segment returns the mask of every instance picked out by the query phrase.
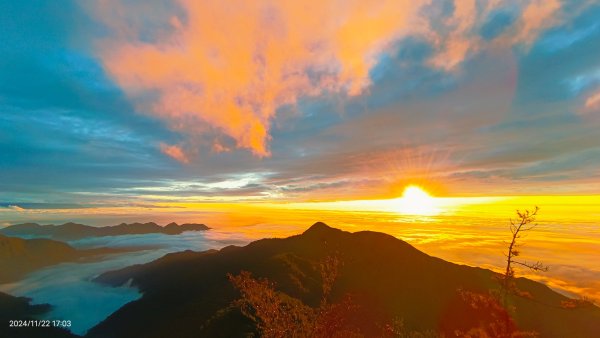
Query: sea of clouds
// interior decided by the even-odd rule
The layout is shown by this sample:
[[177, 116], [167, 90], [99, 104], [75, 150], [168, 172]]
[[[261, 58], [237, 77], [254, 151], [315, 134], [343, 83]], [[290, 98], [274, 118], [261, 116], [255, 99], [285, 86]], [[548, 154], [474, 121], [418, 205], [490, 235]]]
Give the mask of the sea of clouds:
[[34, 304], [48, 303], [53, 306], [51, 311], [43, 315], [43, 319], [56, 320], [70, 320], [72, 324], [71, 331], [77, 334], [83, 334], [127, 303], [142, 297], [136, 288], [128, 286], [112, 287], [93, 282], [93, 278], [104, 272], [122, 268], [132, 265], [150, 262], [169, 253], [187, 250], [202, 251], [210, 249], [217, 249], [230, 245], [244, 245], [250, 241], [242, 235], [215, 230], [197, 232], [185, 232], [179, 235], [152, 234], [94, 237], [68, 242], [74, 247], [84, 249], [101, 247], [139, 249], [134, 251], [104, 256], [99, 260], [89, 262], [65, 263], [38, 270], [30, 274], [24, 279], [16, 283], [0, 285], [0, 290], [15, 296], [24, 296], [32, 298]]

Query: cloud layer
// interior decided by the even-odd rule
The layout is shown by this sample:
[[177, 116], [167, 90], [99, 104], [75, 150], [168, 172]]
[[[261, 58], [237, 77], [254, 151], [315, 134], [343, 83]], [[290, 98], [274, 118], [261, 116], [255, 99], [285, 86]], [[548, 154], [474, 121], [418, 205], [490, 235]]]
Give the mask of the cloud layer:
[[[600, 6], [586, 1], [460, 1], [380, 2], [368, 5], [363, 2], [252, 2], [233, 6], [218, 2], [197, 3], [165, 0], [83, 2], [56, 0], [28, 12], [28, 1], [3, 3], [0, 52], [0, 210], [3, 219], [60, 204], [87, 207], [156, 205], [156, 201], [241, 200], [322, 200], [398, 196], [404, 185], [417, 182], [440, 194], [472, 194], [599, 193], [600, 157], [598, 94], [600, 90]], [[10, 204], [27, 210], [7, 209]]]
[[[170, 129], [182, 135], [186, 142], [181, 146], [160, 146], [164, 153], [185, 163], [203, 147], [218, 152], [234, 147], [247, 149], [259, 157], [270, 156], [271, 125], [279, 108], [289, 105], [296, 105], [299, 99], [337, 93], [351, 97], [365, 93], [372, 81], [370, 72], [401, 38], [416, 36], [430, 42], [435, 50], [428, 61], [434, 67], [453, 72], [468, 57], [493, 45], [531, 44], [541, 31], [558, 23], [561, 17], [561, 5], [558, 0], [521, 2], [492, 0], [484, 2], [469, 0], [447, 1], [442, 5], [425, 0], [415, 1], [379, 1], [375, 3], [360, 1], [255, 1], [232, 4], [227, 2], [179, 0], [172, 3], [134, 3], [116, 0], [99, 2], [90, 9], [95, 17], [108, 28], [108, 35], [97, 41], [97, 50], [105, 68], [133, 101], [139, 111], [154, 115], [167, 122]], [[479, 29], [491, 15], [502, 10], [515, 12], [516, 19], [493, 41], [486, 41], [479, 36]]]
[[[410, 1], [383, 2], [373, 7], [361, 1], [338, 7], [334, 1], [273, 2], [261, 1], [240, 3], [180, 1], [176, 4], [184, 14], [159, 17], [160, 27], [147, 33], [147, 11], [137, 11], [146, 5], [134, 5], [117, 2], [102, 3], [98, 18], [104, 21], [115, 35], [99, 42], [99, 53], [107, 70], [134, 100], [138, 102], [140, 108], [167, 120], [172, 129], [182, 133], [192, 141], [197, 140], [197, 134], [213, 129], [232, 139], [237, 147], [249, 149], [258, 156], [269, 156], [270, 125], [277, 108], [296, 103], [300, 96], [315, 96], [328, 92], [342, 92], [352, 96], [361, 93], [369, 84], [369, 70], [375, 64], [377, 55], [386, 45], [419, 23], [414, 18], [421, 5]], [[158, 97], [148, 102], [145, 98], [148, 91], [155, 91]], [[135, 13], [141, 13], [145, 18], [138, 18]]]

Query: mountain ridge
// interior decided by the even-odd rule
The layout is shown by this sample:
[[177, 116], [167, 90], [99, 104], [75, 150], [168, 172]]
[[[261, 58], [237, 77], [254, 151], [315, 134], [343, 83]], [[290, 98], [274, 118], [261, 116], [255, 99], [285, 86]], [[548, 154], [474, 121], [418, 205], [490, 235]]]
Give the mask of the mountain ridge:
[[[325, 257], [334, 253], [343, 263], [330, 295], [337, 302], [348, 294], [353, 294], [360, 307], [368, 310], [362, 323], [360, 318], [356, 319], [366, 336], [377, 336], [375, 324], [401, 318], [407, 327], [413, 330], [434, 330], [448, 334], [477, 325], [476, 316], [466, 318], [454, 315], [469, 310], [460, 302], [459, 289], [486, 295], [498, 286], [495, 273], [489, 270], [451, 263], [425, 254], [405, 242], [387, 234], [369, 231], [351, 233], [330, 227], [318, 221], [302, 234], [286, 238], [262, 239], [241, 247], [229, 246], [217, 251], [195, 252], [188, 251], [166, 255], [152, 262], [105, 273], [97, 277], [95, 281], [114, 286], [130, 282], [144, 294], [141, 298], [124, 306], [88, 332], [88, 337], [166, 337], [175, 334], [179, 337], [212, 336], [240, 336], [256, 333], [255, 325], [230, 305], [239, 295], [228, 280], [227, 275], [248, 271], [258, 278], [267, 278], [275, 283], [278, 290], [311, 306], [317, 306], [321, 299], [321, 281], [317, 266]], [[600, 309], [596, 307], [572, 309], [561, 308], [560, 304], [568, 298], [553, 291], [545, 285], [523, 278], [516, 278], [518, 289], [528, 292], [532, 298], [511, 297], [510, 302], [515, 308], [514, 319], [520, 329], [538, 332], [544, 337], [590, 337], [593, 332], [600, 332]]]
[[66, 243], [50, 239], [43, 238], [33, 239], [26, 239], [15, 237], [11, 237], [0, 234], [0, 268], [0, 283], [13, 282], [23, 277], [27, 274], [41, 268], [61, 263], [72, 262], [82, 259], [97, 257], [104, 255], [129, 251], [131, 249], [118, 248], [77, 249]]
[[72, 222], [68, 222], [60, 225], [47, 224], [49, 225], [41, 225], [37, 223], [22, 223], [13, 225], [0, 229], [0, 233], [8, 236], [49, 238], [59, 240], [74, 240], [91, 237], [97, 237], [138, 234], [160, 233], [170, 235], [175, 235], [180, 234], [186, 231], [203, 231], [211, 229], [204, 224], [192, 223], [179, 224], [172, 222], [164, 226], [161, 226], [153, 222], [142, 223], [138, 222], [132, 223], [121, 223], [117, 225], [100, 227], [96, 227]]

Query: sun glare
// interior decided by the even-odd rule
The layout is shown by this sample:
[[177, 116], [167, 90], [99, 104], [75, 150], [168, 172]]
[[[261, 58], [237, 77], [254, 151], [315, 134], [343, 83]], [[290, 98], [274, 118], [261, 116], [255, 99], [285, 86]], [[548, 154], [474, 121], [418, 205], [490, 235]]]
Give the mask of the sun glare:
[[404, 214], [423, 215], [434, 215], [438, 213], [438, 207], [435, 198], [430, 195], [424, 190], [417, 186], [412, 185], [405, 188], [404, 192], [401, 198], [397, 199], [398, 203], [398, 211]]

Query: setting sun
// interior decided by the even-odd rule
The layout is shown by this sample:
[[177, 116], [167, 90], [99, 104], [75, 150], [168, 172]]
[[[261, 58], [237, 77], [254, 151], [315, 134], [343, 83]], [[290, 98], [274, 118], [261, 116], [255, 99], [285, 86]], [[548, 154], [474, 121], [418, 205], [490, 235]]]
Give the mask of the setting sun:
[[436, 215], [439, 211], [435, 198], [430, 195], [424, 190], [417, 186], [413, 185], [406, 187], [401, 198], [397, 199], [398, 203], [398, 211], [405, 214], [424, 215]]

